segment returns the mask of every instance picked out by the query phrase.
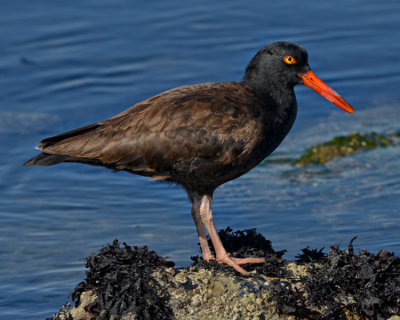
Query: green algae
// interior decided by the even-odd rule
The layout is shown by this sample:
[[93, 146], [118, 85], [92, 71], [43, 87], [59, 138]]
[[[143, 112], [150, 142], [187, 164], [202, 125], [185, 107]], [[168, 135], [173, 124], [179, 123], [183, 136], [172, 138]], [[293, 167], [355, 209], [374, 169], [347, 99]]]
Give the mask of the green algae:
[[335, 158], [347, 156], [352, 154], [375, 149], [378, 148], [391, 146], [395, 145], [394, 138], [398, 136], [397, 134], [385, 135], [374, 132], [363, 134], [357, 132], [342, 136], [338, 136], [329, 141], [318, 144], [305, 150], [298, 160], [293, 161], [293, 164], [297, 166], [304, 166], [310, 164], [324, 164]]

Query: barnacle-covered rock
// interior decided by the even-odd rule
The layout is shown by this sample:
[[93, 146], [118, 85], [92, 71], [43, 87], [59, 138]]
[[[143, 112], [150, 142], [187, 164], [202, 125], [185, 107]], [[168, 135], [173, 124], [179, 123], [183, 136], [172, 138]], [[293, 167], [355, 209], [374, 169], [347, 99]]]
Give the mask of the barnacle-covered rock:
[[248, 277], [242, 276], [229, 267], [215, 262], [206, 262], [197, 258], [192, 266], [176, 270], [173, 265], [146, 248], [122, 246], [116, 241], [111, 245], [102, 249], [99, 254], [86, 258], [87, 278], [77, 286], [72, 296], [76, 306], [65, 305], [52, 319], [75, 320], [103, 319], [118, 320], [174, 319], [176, 320], [241, 319], [255, 320], [264, 319], [385, 319], [396, 320], [400, 314], [400, 258], [383, 250], [376, 255], [363, 250], [356, 253], [353, 247], [353, 239], [346, 250], [342, 250], [337, 246], [332, 246], [328, 255], [324, 254], [322, 250], [303, 249], [297, 260], [289, 262], [282, 258], [283, 252], [275, 252], [268, 241], [254, 229], [235, 232], [228, 228], [220, 231], [220, 235], [233, 254], [243, 257], [257, 253], [268, 258], [266, 265], [245, 266], [247, 270], [251, 270]]

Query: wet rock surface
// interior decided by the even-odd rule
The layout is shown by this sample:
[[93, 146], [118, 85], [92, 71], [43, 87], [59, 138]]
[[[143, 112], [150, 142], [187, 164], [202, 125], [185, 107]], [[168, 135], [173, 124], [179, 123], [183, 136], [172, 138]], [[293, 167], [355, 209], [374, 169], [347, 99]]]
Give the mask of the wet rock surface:
[[287, 163], [297, 167], [303, 167], [309, 165], [323, 165], [339, 157], [343, 157], [372, 150], [379, 148], [394, 147], [398, 147], [400, 144], [400, 131], [396, 131], [388, 134], [382, 133], [382, 134], [374, 132], [365, 133], [353, 132], [346, 135], [334, 137], [334, 138], [328, 141], [322, 142], [308, 148], [297, 158], [276, 158], [266, 159], [263, 165], [273, 163]]
[[72, 294], [73, 306], [66, 304], [50, 319], [130, 319], [282, 319], [387, 319], [396, 320], [400, 314], [400, 258], [383, 250], [376, 254], [353, 249], [353, 239], [345, 251], [333, 245], [327, 255], [321, 250], [303, 249], [296, 262], [287, 261], [282, 257], [284, 252], [276, 252], [271, 248], [271, 243], [253, 229], [235, 232], [228, 228], [220, 231], [221, 239], [233, 256], [243, 257], [254, 256], [262, 256], [267, 258], [267, 263], [263, 265], [244, 266], [250, 272], [248, 277], [242, 276], [229, 267], [215, 262], [206, 262], [195, 256], [193, 266], [177, 270], [173, 268], [173, 263], [167, 261], [146, 248], [132, 247], [117, 241], [86, 259], [87, 278], [78, 285]]
[[363, 134], [356, 132], [343, 136], [338, 136], [329, 141], [318, 144], [309, 148], [296, 160], [293, 163], [298, 166], [303, 166], [309, 164], [324, 164], [335, 158], [340, 157], [347, 156], [352, 154], [384, 147], [393, 146], [395, 145], [396, 134], [386, 135], [373, 132]]

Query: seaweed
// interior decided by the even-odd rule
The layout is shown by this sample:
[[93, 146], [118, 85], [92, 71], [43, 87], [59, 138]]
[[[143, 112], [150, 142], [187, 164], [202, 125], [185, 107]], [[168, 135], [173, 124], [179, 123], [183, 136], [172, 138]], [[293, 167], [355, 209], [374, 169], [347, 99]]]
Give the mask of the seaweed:
[[338, 136], [327, 142], [321, 143], [309, 148], [301, 155], [299, 159], [296, 160], [292, 163], [297, 166], [303, 166], [309, 164], [324, 164], [337, 157], [342, 157], [363, 151], [372, 150], [381, 147], [391, 146], [395, 144], [394, 140], [390, 136], [379, 134], [374, 132], [363, 134], [356, 132], [343, 136]]
[[287, 281], [282, 281], [278, 279], [271, 281], [270, 286], [274, 293], [275, 298], [277, 303], [276, 308], [276, 313], [281, 314], [292, 315], [296, 317], [296, 319], [320, 319], [320, 313], [309, 306], [307, 301], [304, 295], [304, 292], [296, 289], [291, 282]]
[[114, 319], [120, 319], [123, 315], [131, 312], [135, 314], [138, 319], [157, 319], [164, 320], [175, 319], [172, 310], [168, 305], [168, 292], [158, 282], [152, 275], [153, 271], [157, 268], [161, 268], [170, 267], [171, 265], [153, 251], [149, 251], [147, 247], [131, 247], [124, 243], [122, 248], [119, 244], [118, 240], [114, 240], [113, 244], [102, 248], [99, 254], [94, 254], [85, 259], [85, 266], [88, 268], [86, 280], [82, 281], [75, 289], [71, 296], [77, 306], [80, 301], [80, 294], [86, 291], [93, 290], [98, 297], [87, 308], [89, 312], [93, 315], [92, 319], [110, 319], [112, 315]]
[[396, 131], [388, 134], [380, 134], [375, 132], [365, 133], [364, 134], [356, 132], [350, 133], [346, 135], [338, 136], [328, 141], [317, 144], [306, 149], [299, 158], [295, 159], [291, 158], [268, 158], [262, 162], [262, 165], [275, 164], [290, 164], [294, 166], [301, 167], [311, 164], [318, 165], [323, 165], [338, 157], [342, 157], [367, 151], [379, 148], [383, 148], [391, 146], [398, 146], [399, 144], [400, 131]]
[[353, 245], [354, 237], [350, 242], [347, 250], [340, 250], [338, 246], [332, 246], [328, 256], [324, 263], [311, 265], [310, 276], [301, 279], [305, 287], [310, 305], [326, 306], [327, 310], [321, 316], [326, 317], [340, 318], [344, 316], [344, 309], [368, 319], [386, 319], [393, 315], [400, 314], [400, 259], [393, 254], [383, 250], [375, 255], [365, 250], [361, 250], [358, 254], [354, 253]]
[[304, 263], [315, 262], [320, 261], [326, 258], [326, 255], [323, 253], [324, 247], [318, 250], [316, 249], [309, 249], [309, 247], [305, 247], [307, 248], [301, 249], [302, 253], [299, 254], [295, 257], [297, 262]]

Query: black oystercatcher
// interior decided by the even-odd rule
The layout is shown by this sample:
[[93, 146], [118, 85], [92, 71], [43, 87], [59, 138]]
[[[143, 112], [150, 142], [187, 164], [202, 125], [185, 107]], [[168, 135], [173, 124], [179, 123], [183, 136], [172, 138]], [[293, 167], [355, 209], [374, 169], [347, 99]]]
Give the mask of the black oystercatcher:
[[139, 103], [110, 119], [70, 131], [41, 141], [38, 148], [43, 152], [24, 164], [28, 166], [47, 166], [65, 162], [74, 162], [106, 167], [111, 169], [128, 171], [132, 173], [179, 184], [185, 189], [192, 204], [192, 214], [197, 229], [204, 260], [214, 259], [206, 239], [206, 227], [215, 250], [217, 261], [229, 265], [242, 274], [247, 273], [240, 265], [251, 263], [264, 263], [263, 258], [235, 258], [230, 256], [223, 247], [214, 225], [211, 204], [213, 193], [217, 187], [248, 172], [275, 150], [289, 132], [295, 120], [297, 108], [294, 86], [300, 83], [308, 86], [347, 112], [353, 113], [353, 108], [339, 95], [314, 75], [308, 64], [308, 55], [304, 48], [292, 42], [275, 42], [261, 49], [249, 63], [242, 81], [191, 85], [171, 89]]

